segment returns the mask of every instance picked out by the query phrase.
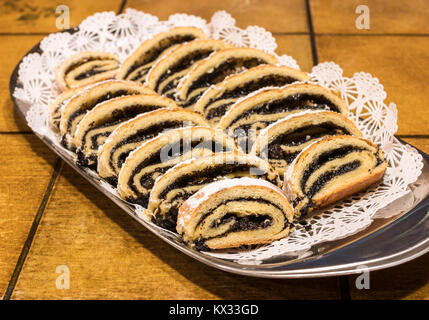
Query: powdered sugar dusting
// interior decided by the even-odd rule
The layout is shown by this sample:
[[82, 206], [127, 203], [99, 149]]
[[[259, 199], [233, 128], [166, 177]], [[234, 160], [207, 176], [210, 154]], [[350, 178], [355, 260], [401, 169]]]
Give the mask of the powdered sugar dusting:
[[199, 206], [202, 202], [206, 201], [211, 195], [221, 190], [238, 186], [246, 186], [250, 187], [255, 186], [260, 186], [267, 187], [271, 189], [279, 194], [287, 200], [282, 190], [273, 184], [265, 180], [246, 177], [241, 178], [231, 179], [225, 179], [214, 182], [209, 184], [190, 197], [186, 201], [190, 208], [194, 209]]

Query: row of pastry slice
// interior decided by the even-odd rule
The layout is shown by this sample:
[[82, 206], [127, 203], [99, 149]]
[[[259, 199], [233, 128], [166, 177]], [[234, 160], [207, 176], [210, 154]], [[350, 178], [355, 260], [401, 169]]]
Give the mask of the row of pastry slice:
[[[216, 180], [237, 176], [251, 176], [250, 169], [260, 168], [254, 176], [260, 177], [260, 172], [271, 172], [269, 180], [280, 186], [277, 175], [273, 171], [268, 163], [257, 157], [246, 155], [237, 148], [233, 140], [220, 130], [208, 128], [204, 118], [194, 112], [180, 108], [170, 99], [146, 92], [138, 85], [124, 81], [107, 81], [90, 87], [77, 94], [65, 105], [63, 123], [73, 123], [73, 112], [66, 112], [76, 107], [76, 99], [86, 108], [92, 105], [91, 101], [99, 102], [76, 123], [74, 133], [70, 133], [73, 148], [77, 148], [80, 165], [91, 165], [98, 160], [98, 169], [101, 176], [115, 185], [119, 175], [119, 189], [123, 199], [150, 207], [148, 211], [155, 222], [174, 231], [179, 207], [188, 197], [205, 185]], [[344, 134], [360, 136], [360, 132], [352, 122], [337, 112], [327, 111], [308, 111], [292, 115], [273, 123], [262, 131], [252, 149], [252, 153], [268, 160], [282, 174], [294, 155], [320, 137]], [[215, 157], [184, 162], [184, 160], [192, 159], [216, 152], [232, 152], [234, 156], [217, 161]], [[192, 128], [171, 131], [157, 135], [166, 129], [182, 127], [187, 125]], [[115, 96], [116, 91], [127, 91], [128, 96]], [[187, 184], [181, 185], [177, 182], [183, 175]], [[164, 173], [175, 165], [175, 170]], [[141, 94], [131, 94], [138, 93], [138, 88], [143, 90]], [[185, 143], [189, 143], [189, 149], [185, 148]], [[218, 165], [213, 167], [212, 160]], [[202, 171], [196, 170], [201, 165]], [[171, 187], [171, 181], [176, 183]]]
[[142, 83], [159, 94], [173, 99], [181, 106], [201, 113], [211, 122], [215, 123], [237, 99], [257, 90], [269, 86], [279, 87], [298, 81], [309, 81], [309, 76], [304, 72], [283, 66], [278, 66], [279, 62], [276, 56], [260, 50], [249, 48], [235, 48], [219, 40], [208, 39], [207, 35], [200, 29], [193, 27], [178, 27], [160, 33], [145, 41], [121, 64], [115, 54], [99, 52], [83, 52], [63, 61], [57, 68], [56, 76], [58, 85], [64, 90], [77, 88], [103, 80], [114, 78]]
[[[234, 141], [219, 130], [201, 127], [172, 130], [146, 142], [128, 156], [119, 174], [118, 188], [122, 197], [127, 201], [147, 206], [146, 214], [156, 224], [171, 231], [178, 230], [179, 226], [181, 208], [198, 198], [199, 191], [221, 180], [242, 177], [251, 177], [263, 180], [274, 188], [281, 187], [280, 176], [268, 162], [254, 155], [245, 154], [234, 145]], [[293, 130], [300, 124], [301, 128], [308, 129], [313, 124], [334, 132], [319, 132], [319, 138], [312, 142], [308, 142], [289, 167], [289, 171], [286, 175], [284, 190], [295, 207], [294, 218], [298, 219], [314, 209], [325, 206], [357, 192], [380, 180], [386, 168], [386, 164], [382, 152], [372, 143], [360, 137], [360, 133], [351, 121], [336, 113], [323, 111], [294, 115], [268, 128], [283, 128], [280, 133], [289, 132], [289, 138], [299, 142], [301, 135]], [[234, 227], [223, 229], [226, 235], [232, 233], [239, 225], [246, 230], [247, 223], [259, 230], [255, 223], [261, 219], [256, 208], [265, 208], [264, 200], [250, 199], [243, 197], [234, 202], [251, 201], [254, 205], [248, 207], [247, 213], [253, 218], [236, 220], [230, 212], [227, 216], [228, 223], [238, 223]], [[275, 130], [265, 130], [275, 137], [284, 137]], [[241, 244], [254, 243], [251, 236]], [[221, 223], [206, 227], [211, 230], [218, 227]], [[227, 209], [227, 204], [221, 203], [222, 208], [215, 211]], [[211, 215], [207, 211], [206, 215], [209, 220]], [[201, 245], [201, 236], [198, 241], [194, 240]], [[216, 234], [216, 238], [220, 238], [221, 234]], [[271, 141], [261, 139], [260, 142]]]
[[[90, 87], [75, 95], [66, 103], [60, 123], [71, 123], [70, 128], [75, 128], [74, 132], [65, 132], [73, 138], [68, 139], [77, 150], [80, 165], [90, 166], [98, 163], [98, 170], [101, 176], [115, 185], [119, 176], [119, 190], [122, 197], [128, 201], [148, 206], [151, 217], [158, 224], [171, 230], [175, 229], [178, 209], [188, 197], [208, 183], [233, 176], [252, 176], [251, 170], [257, 169], [254, 176], [266, 178], [279, 186], [279, 178], [270, 165], [259, 157], [266, 158], [281, 175], [298, 153], [321, 137], [343, 135], [362, 135], [352, 122], [338, 112], [326, 111], [307, 111], [290, 115], [270, 125], [260, 133], [252, 149], [253, 155], [246, 155], [237, 147], [232, 139], [220, 130], [210, 129], [202, 116], [179, 107], [171, 100], [149, 92], [137, 94], [138, 85], [124, 81], [107, 81]], [[88, 108], [94, 101], [99, 103], [89, 110], [73, 127], [73, 114], [82, 115], [81, 110], [74, 101], [80, 101], [82, 107]], [[114, 93], [127, 90], [129, 95], [117, 97]], [[361, 148], [345, 148], [354, 151], [355, 155], [362, 152]], [[185, 126], [192, 126], [188, 128], [162, 132], [167, 129], [179, 128]], [[358, 169], [355, 163], [350, 169]], [[338, 162], [338, 153], [334, 158]], [[221, 155], [211, 155], [217, 152]]]
[[[95, 168], [98, 162], [99, 152], [107, 140], [117, 161], [123, 161], [132, 149], [143, 141], [153, 137], [166, 130], [186, 126], [209, 126], [206, 121], [200, 114], [181, 108], [171, 99], [158, 95], [151, 90], [135, 82], [119, 80], [108, 80], [85, 87], [69, 97], [67, 92], [61, 94], [51, 106], [51, 116], [50, 121], [53, 128], [59, 131], [63, 146], [77, 153], [79, 164]], [[128, 134], [127, 143], [121, 142], [121, 146], [111, 146], [117, 136], [123, 137]], [[118, 164], [109, 158], [107, 162], [115, 168]]]
[[[179, 107], [171, 100], [149, 92], [133, 94], [130, 86], [128, 95], [116, 97], [116, 90], [124, 90], [124, 85], [131, 85], [125, 81], [108, 81], [91, 86], [72, 96], [63, 109], [61, 121], [68, 123], [75, 112], [64, 112], [77, 105], [70, 102], [77, 98], [83, 108], [90, 108], [94, 101], [98, 103], [90, 109], [86, 109], [82, 118], [76, 120], [74, 132], [65, 132], [71, 137], [62, 139], [71, 143], [66, 146], [75, 148], [79, 158], [79, 165], [92, 167], [97, 164], [97, 169], [101, 177], [118, 187], [119, 194], [127, 201], [146, 206], [149, 218], [158, 225], [173, 231], [177, 229], [177, 218], [179, 207], [190, 196], [212, 182], [233, 177], [249, 176], [267, 181], [271, 188], [279, 188], [281, 184], [280, 178], [267, 162], [255, 156], [245, 154], [238, 149], [233, 139], [221, 131], [209, 127], [202, 116], [193, 112]], [[258, 241], [254, 240], [245, 243], [265, 243], [269, 240], [286, 236], [289, 232], [291, 221], [286, 219], [282, 228], [275, 237], [260, 236]], [[248, 219], [240, 219], [239, 225], [243, 226]], [[254, 225], [256, 220], [251, 217], [249, 221]], [[217, 245], [218, 248], [232, 245]], [[236, 228], [231, 226], [229, 233]]]
[[[226, 197], [237, 195], [236, 190], [225, 187], [235, 183], [230, 178], [245, 177], [257, 178], [275, 189], [281, 186], [279, 179], [289, 167], [289, 172], [285, 176], [285, 193], [294, 205], [294, 218], [298, 219], [314, 209], [328, 205], [364, 189], [382, 178], [387, 165], [382, 152], [373, 143], [361, 138], [362, 134], [351, 120], [337, 112], [308, 110], [300, 113], [292, 114], [271, 124], [260, 133], [249, 156], [234, 145], [234, 141], [220, 130], [205, 128], [176, 129], [148, 141], [129, 155], [119, 173], [118, 189], [125, 200], [147, 206], [148, 217], [159, 226], [183, 234], [185, 240], [198, 249], [216, 249], [247, 244], [266, 243], [286, 236], [292, 230], [291, 219], [286, 219], [281, 223], [265, 213], [277, 211], [269, 201], [257, 198], [237, 197], [230, 203], [218, 199], [212, 200], [220, 206], [209, 210], [203, 204], [204, 214], [195, 217], [199, 222], [186, 232], [181, 212], [188, 212], [183, 216], [194, 215], [185, 210], [191, 203], [203, 198], [204, 192], [213, 189], [212, 184], [225, 180], [221, 194]], [[286, 218], [288, 211], [280, 210], [279, 214]]]
[[[218, 85], [217, 89], [225, 89], [221, 96], [219, 91], [206, 95], [206, 104], [210, 104], [215, 98], [218, 104], [221, 100], [227, 99], [223, 104], [231, 103], [238, 98], [263, 87], [272, 86], [280, 86], [297, 81], [305, 81], [309, 79], [306, 73], [286, 67], [278, 67], [279, 62], [277, 57], [264, 51], [250, 48], [235, 48], [219, 40], [210, 40], [201, 30], [194, 28], [178, 27], [156, 35], [152, 38], [142, 43], [122, 64], [117, 76], [120, 79], [132, 80], [144, 83], [156, 92], [176, 100], [182, 106], [192, 110], [203, 94], [210, 90], [212, 86]], [[230, 79], [230, 76], [251, 70], [253, 70], [236, 79]], [[148, 52], [157, 54], [149, 55]]]
[[176, 48], [179, 44], [198, 39], [207, 39], [207, 35], [201, 29], [190, 27], [179, 27], [160, 33], [145, 41], [122, 63], [115, 54], [104, 52], [83, 52], [75, 55], [61, 62], [56, 69], [56, 80], [61, 90], [73, 89], [104, 80], [114, 78], [139, 82], [144, 82], [147, 73], [156, 62], [167, 53]]
[[[344, 134], [360, 135], [359, 131], [350, 120], [346, 118], [347, 108], [343, 100], [325, 88], [316, 85], [299, 83], [282, 88], [261, 90], [237, 102], [221, 119], [216, 128], [226, 131], [236, 139], [241, 149], [259, 155], [262, 151], [255, 149], [254, 142], [267, 137], [267, 126], [270, 127], [268, 137], [271, 139], [275, 130], [278, 136], [283, 130], [283, 137], [277, 139], [293, 139], [288, 143], [295, 145], [287, 152], [280, 152], [285, 150], [284, 144], [277, 151], [264, 155], [274, 162], [283, 163], [283, 167], [292, 161], [294, 156], [309, 142], [323, 135]], [[157, 95], [150, 89], [135, 82], [118, 80], [109, 80], [80, 89], [73, 89], [63, 92], [54, 102], [51, 107], [51, 123], [53, 127], [60, 131], [64, 145], [73, 150], [79, 147], [83, 153], [82, 162], [94, 163], [98, 148], [112, 131], [122, 122], [130, 119], [139, 114], [161, 108], [178, 108], [177, 104], [170, 99]], [[288, 138], [286, 129], [292, 122], [296, 130], [300, 130], [301, 139], [296, 134]], [[192, 114], [192, 119], [199, 119], [199, 125], [210, 125], [203, 119], [191, 111], [187, 113], [181, 110], [183, 114]], [[307, 129], [300, 128], [307, 123]], [[280, 120], [282, 125], [274, 124]], [[261, 128], [265, 133], [260, 135]], [[299, 143], [303, 138], [305, 143]], [[300, 117], [293, 117], [299, 113]]]

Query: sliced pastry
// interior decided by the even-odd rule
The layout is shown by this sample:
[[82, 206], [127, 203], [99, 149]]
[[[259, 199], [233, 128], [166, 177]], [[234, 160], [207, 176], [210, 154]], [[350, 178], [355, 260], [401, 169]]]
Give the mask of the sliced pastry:
[[145, 95], [137, 95], [125, 96], [112, 99], [99, 104], [86, 114], [82, 119], [77, 127], [76, 132], [73, 138], [73, 144], [77, 149], [78, 163], [83, 166], [95, 167], [97, 161], [98, 151], [99, 147], [103, 145], [108, 136], [122, 123], [135, 117], [140, 114], [162, 108], [178, 108], [177, 104], [172, 100], [155, 94], [149, 94]]
[[118, 71], [119, 70], [120, 62], [118, 58], [115, 54], [104, 52], [92, 52], [88, 51], [77, 54], [61, 62], [56, 69], [56, 80], [60, 88], [63, 90], [85, 86], [90, 84], [109, 79], [114, 78]]
[[85, 88], [74, 88], [72, 89], [68, 89], [64, 91], [59, 95], [57, 97], [51, 104], [50, 106], [50, 110], [49, 123], [52, 129], [56, 131], [59, 131], [61, 116], [62, 109], [68, 101], [70, 99], [75, 95], [79, 93], [80, 91], [84, 89]]
[[319, 139], [326, 136], [341, 135], [353, 135], [361, 137], [363, 135], [353, 122], [344, 116], [338, 113], [330, 111], [306, 111], [293, 114], [270, 125], [261, 131], [253, 145], [251, 153], [257, 155], [266, 160], [282, 175], [289, 165], [304, 148]]
[[293, 229], [292, 223], [294, 216], [292, 207], [281, 189], [267, 181], [249, 178], [219, 180], [207, 185], [185, 201], [179, 209], [177, 225], [177, 231], [189, 245], [197, 250], [210, 250], [232, 248], [236, 248], [247, 245], [267, 244], [279, 239], [287, 237]]
[[194, 112], [180, 108], [171, 109], [163, 108], [140, 115], [118, 126], [109, 136], [99, 151], [97, 165], [98, 163], [98, 172], [100, 176], [116, 187], [118, 175], [122, 166], [130, 152], [143, 144], [146, 140], [154, 138], [159, 134], [171, 129], [195, 126], [208, 126], [208, 124], [202, 116]]
[[205, 91], [204, 93], [194, 106], [194, 111], [198, 112], [204, 115], [207, 120], [213, 125], [217, 124], [220, 118], [229, 110], [230, 106], [240, 98], [262, 88], [269, 87], [280, 87], [298, 81], [307, 81], [310, 79], [307, 73], [284, 66], [262, 65], [251, 69], [242, 73], [228, 77], [223, 81]]
[[227, 130], [231, 134], [238, 137], [240, 146], [245, 150], [250, 150], [253, 143], [260, 130], [266, 127], [272, 123], [293, 113], [301, 112], [305, 110], [324, 110], [337, 112], [347, 117], [348, 110], [344, 101], [334, 93], [318, 85], [303, 83], [297, 83], [282, 88], [257, 91], [240, 100], [230, 108], [228, 112], [222, 117], [216, 127], [223, 130]]
[[120, 171], [118, 179], [118, 191], [123, 199], [147, 207], [149, 194], [154, 184], [155, 180], [169, 169], [180, 162], [191, 159], [210, 155], [220, 152], [225, 152], [238, 151], [235, 144], [234, 140], [220, 130], [204, 127], [190, 127], [186, 128], [174, 129], [160, 135], [148, 141], [131, 153], [127, 158]]
[[229, 152], [227, 153], [217, 153], [211, 156], [201, 158], [187, 161], [178, 164], [170, 169], [156, 180], [150, 195], [147, 213], [155, 224], [168, 229], [174, 231], [176, 226], [178, 210], [185, 200], [209, 183], [223, 179], [248, 176], [267, 180], [280, 187], [280, 180], [274, 169], [265, 161], [257, 157], [238, 152]]
[[303, 217], [316, 208], [321, 208], [358, 192], [378, 181], [382, 178], [387, 166], [383, 153], [375, 144], [362, 138], [353, 136], [340, 135], [323, 138], [306, 147], [291, 164], [285, 174], [285, 190], [294, 207], [296, 217]]
[[117, 77], [118, 79], [122, 79], [143, 82], [145, 81], [147, 73], [156, 61], [170, 51], [176, 46], [182, 43], [191, 41], [197, 39], [206, 39], [207, 35], [202, 30], [195, 27], [177, 27], [168, 31], [160, 33], [142, 43], [122, 64]]
[[263, 51], [251, 48], [228, 48], [215, 53], [208, 58], [198, 63], [180, 82], [177, 88], [177, 97], [181, 102], [183, 107], [192, 108], [198, 99], [204, 92], [207, 88], [224, 80], [227, 76], [264, 64], [279, 64], [276, 57]]
[[178, 85], [181, 78], [188, 73], [194, 64], [207, 57], [214, 52], [228, 47], [225, 43], [219, 40], [196, 40], [182, 44], [161, 59], [160, 58], [147, 75], [146, 81], [146, 85], [158, 93], [173, 99], [175, 94], [177, 85]]
[[94, 108], [99, 103], [121, 96], [141, 94], [149, 94], [154, 92], [150, 89], [145, 87], [138, 83], [128, 81], [112, 80], [99, 83], [88, 87], [83, 90], [77, 95], [72, 98], [62, 109], [61, 113], [60, 130], [62, 137], [62, 144], [70, 149], [74, 149], [72, 142], [77, 126], [87, 112]]

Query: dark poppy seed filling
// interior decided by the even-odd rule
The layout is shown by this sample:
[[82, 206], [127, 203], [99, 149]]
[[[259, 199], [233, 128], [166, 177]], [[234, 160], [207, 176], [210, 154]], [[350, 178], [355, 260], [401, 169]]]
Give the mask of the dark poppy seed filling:
[[336, 112], [340, 112], [338, 108], [332, 101], [321, 95], [307, 94], [296, 94], [284, 98], [275, 100], [265, 103], [242, 114], [240, 116], [233, 120], [231, 124], [233, 124], [242, 119], [254, 114], [262, 114], [260, 115], [271, 114], [289, 112], [300, 110], [327, 110]]
[[[119, 63], [117, 60], [98, 56], [94, 56], [92, 57], [86, 57], [86, 58], [76, 62], [69, 65], [65, 72], [66, 75], [75, 69], [86, 64], [90, 63], [94, 61], [98, 61], [100, 62], [100, 66], [107, 65], [111, 64], [116, 65], [116, 68], [111, 67], [110, 71], [119, 67]], [[103, 71], [107, 71], [109, 70], [105, 70]], [[76, 79], [79, 80], [81, 79]]]
[[[214, 152], [225, 152], [232, 151], [215, 141], [207, 141], [206, 140], [207, 144], [202, 143], [199, 141], [192, 141], [190, 145], [185, 147], [190, 149], [188, 150], [198, 148], [210, 150]], [[131, 183], [133, 176], [144, 168], [158, 163], [162, 163], [162, 157], [161, 155], [162, 151], [158, 151], [152, 155], [152, 156], [141, 163], [134, 169], [130, 179], [129, 183]], [[183, 153], [184, 148], [183, 141], [178, 142], [180, 143], [176, 143], [177, 147], [171, 145], [165, 147], [172, 150], [180, 150], [180, 152], [174, 154], [162, 155], [164, 156], [168, 156], [170, 160], [176, 158], [180, 157]], [[162, 169], [164, 172], [170, 168], [168, 167], [163, 167]], [[146, 180], [147, 176], [142, 176], [141, 181]], [[130, 185], [131, 188], [135, 188], [131, 184]], [[147, 174], [150, 175], [150, 173]]]
[[[313, 184], [305, 194], [308, 199], [308, 203], [300, 209], [300, 218], [302, 219], [306, 217], [310, 208], [314, 205], [312, 199], [312, 197], [320, 191], [325, 185], [329, 181], [338, 176], [345, 174], [354, 170], [361, 166], [361, 163], [358, 159], [349, 163], [342, 165], [335, 170], [329, 171], [322, 174]], [[299, 203], [302, 199], [297, 201]]]
[[267, 62], [261, 59], [257, 58], [230, 58], [225, 61], [214, 68], [212, 72], [204, 74], [194, 81], [189, 88], [187, 96], [190, 96], [193, 91], [201, 88], [205, 88], [218, 83], [225, 79], [225, 77], [229, 75], [237, 72], [241, 70], [248, 69], [262, 64], [266, 64]]
[[306, 171], [304, 172], [300, 182], [301, 188], [303, 190], [305, 190], [305, 186], [307, 181], [313, 172], [320, 168], [324, 164], [335, 159], [342, 158], [349, 154], [353, 152], [365, 151], [365, 149], [354, 147], [356, 146], [345, 146], [343, 147], [327, 151], [323, 153], [309, 165]]
[[176, 79], [178, 82], [179, 80], [179, 78], [174, 78], [165, 86], [160, 94], [164, 96], [173, 100], [176, 100], [176, 95], [175, 97], [176, 92], [172, 90], [177, 87]]
[[[232, 151], [227, 147], [222, 145], [215, 141], [209, 140], [202, 143], [199, 141], [193, 141], [188, 145], [184, 146], [182, 140], [174, 145], [176, 146], [170, 145], [166, 146], [167, 150], [180, 150], [179, 152], [166, 155], [161, 155], [163, 151], [158, 151], [134, 168], [127, 184], [134, 193], [138, 195], [136, 198], [128, 198], [128, 201], [139, 204], [146, 207], [148, 203], [149, 194], [142, 194], [136, 187], [133, 182], [136, 174], [146, 167], [162, 163], [162, 156], [168, 156], [170, 161], [183, 155], [183, 151], [189, 151], [196, 148], [210, 150], [214, 152], [225, 152]], [[148, 190], [152, 188], [155, 182], [153, 178], [153, 173], [164, 173], [174, 165], [170, 166], [165, 166], [156, 168], [152, 171], [141, 176], [139, 180], [141, 186]]]
[[223, 116], [227, 111], [229, 106], [230, 106], [235, 102], [227, 102], [225, 103], [217, 106], [217, 107], [210, 110], [205, 117], [206, 117], [206, 119], [210, 120], [214, 118], [219, 118]]
[[133, 77], [125, 78], [132, 81], [138, 81], [140, 79], [144, 78], [144, 77], [148, 72], [151, 68], [151, 66], [147, 67], [145, 67], [140, 69]]
[[74, 80], [78, 80], [76, 81], [82, 80], [101, 73], [110, 71], [118, 69], [119, 65], [116, 61], [112, 60], [111, 61], [94, 65], [88, 70], [84, 72], [77, 74], [79, 75], [74, 76]]
[[56, 106], [54, 110], [51, 110], [51, 116], [50, 123], [57, 129], [59, 129], [60, 125], [61, 117], [61, 111], [62, 109], [66, 104], [72, 96], [72, 95], [64, 99], [59, 103]]
[[345, 173], [350, 172], [358, 168], [361, 164], [360, 160], [355, 160], [351, 162], [343, 165], [342, 165], [335, 170], [326, 172], [321, 175], [314, 183], [309, 189], [307, 193], [306, 194], [309, 198], [313, 197], [316, 193], [320, 191], [326, 183], [334, 178], [334, 177], [345, 174]]
[[267, 150], [268, 152], [268, 159], [285, 160], [288, 164], [294, 159], [299, 152], [288, 152], [280, 146], [298, 146], [307, 142], [327, 135], [350, 134], [347, 130], [331, 122], [327, 122], [325, 123], [321, 123], [317, 125], [312, 125], [300, 128], [294, 131], [280, 135], [269, 143], [268, 150], [266, 149], [261, 152], [262, 158], [267, 157]]
[[253, 79], [249, 81], [243, 83], [236, 87], [226, 91], [220, 96], [214, 99], [210, 99], [210, 103], [223, 99], [234, 98], [238, 98], [265, 87], [277, 86], [281, 86], [295, 82], [297, 79], [291, 77], [273, 74], [269, 74], [271, 75], [266, 75], [258, 79]]
[[[99, 137], [106, 137], [106, 138], [110, 135], [111, 131], [110, 130], [108, 131], [102, 132], [95, 135], [91, 136], [91, 149], [96, 150], [97, 150], [99, 146], [98, 142], [97, 142]], [[121, 123], [119, 120], [117, 123], [113, 123], [112, 125]], [[94, 155], [93, 156], [96, 160], [96, 155]], [[87, 131], [90, 132], [91, 130]], [[88, 133], [84, 134], [87, 135]]]
[[[234, 232], [254, 230], [264, 229], [272, 225], [272, 220], [270, 216], [266, 215], [254, 215], [242, 217], [236, 217], [233, 213], [226, 219], [222, 219], [221, 225], [235, 220], [235, 222], [226, 232], [216, 237], [223, 237], [229, 234]], [[285, 218], [285, 221], [283, 229], [293, 226]], [[209, 239], [200, 239], [196, 241], [205, 241]], [[259, 202], [259, 199], [253, 200]], [[214, 228], [218, 226], [213, 226]]]
[[[237, 99], [244, 96], [248, 95], [250, 93], [265, 87], [281, 86], [295, 82], [297, 79], [290, 77], [279, 75], [275, 75], [266, 75], [258, 79], [254, 79], [243, 83], [238, 86], [226, 91], [218, 97], [209, 100], [208, 104], [205, 106], [204, 110], [206, 110], [215, 102], [226, 99]], [[223, 104], [218, 107], [211, 110], [210, 109], [205, 118], [210, 119], [221, 116], [225, 113], [227, 107], [235, 102], [231, 101], [226, 104]]]
[[94, 101], [90, 101], [84, 104], [69, 117], [67, 124], [67, 129], [69, 132], [71, 128], [75, 119], [81, 115], [86, 113], [86, 111], [91, 109], [93, 108], [98, 104], [105, 101], [118, 97], [125, 95], [130, 95], [139, 94], [140, 92], [133, 90], [125, 90], [121, 89], [123, 90], [113, 90], [101, 96], [95, 100]]
[[[300, 209], [301, 218], [305, 217], [310, 209], [314, 206], [312, 199], [329, 181], [338, 176], [343, 175], [360, 167], [362, 164], [360, 160], [356, 160], [343, 164], [334, 170], [332, 170], [325, 172], [318, 177], [308, 189], [305, 188], [307, 182], [312, 173], [314, 172], [324, 164], [335, 159], [342, 158], [353, 152], [363, 152], [368, 150], [363, 148], [359, 148], [354, 146], [345, 146], [343, 147], [327, 151], [323, 153], [309, 165], [307, 170], [305, 170], [300, 182], [301, 187], [308, 201], [309, 202]], [[376, 155], [376, 163], [373, 168], [375, 168], [383, 162], [377, 152]], [[298, 199], [298, 203], [304, 199]]]
[[[129, 75], [140, 67], [146, 64], [154, 62], [163, 52], [174, 45], [193, 40], [197, 38], [193, 35], [189, 34], [190, 35], [176, 35], [161, 39], [158, 43], [157, 47], [154, 47], [149, 50], [145, 52], [145, 56], [143, 60], [135, 61], [132, 65], [127, 71], [124, 78], [128, 79]], [[150, 67], [148, 67], [147, 70], [141, 72], [141, 76], [142, 75], [146, 74]]]
[[196, 103], [199, 98], [200, 98], [203, 93], [202, 91], [200, 94], [197, 94], [193, 96], [193, 97], [189, 99], [185, 102], [178, 102], [178, 103], [181, 107], [186, 108]]
[[[234, 177], [212, 182], [200, 189], [196, 190], [192, 196], [179, 206], [176, 231], [182, 236], [185, 243], [190, 244], [193, 248], [200, 246], [213, 250], [221, 249], [236, 248], [247, 246], [267, 244], [286, 237], [293, 231], [293, 209], [284, 193], [270, 182], [252, 177]], [[160, 214], [154, 208], [159, 202], [152, 202], [152, 197], [149, 208], [155, 215]], [[159, 209], [169, 208], [171, 202], [159, 204]], [[167, 179], [163, 177], [159, 180], [173, 181], [174, 176]], [[165, 183], [159, 183], [165, 187]], [[159, 186], [157, 182], [155, 189]]]
[[[153, 138], [163, 131], [169, 129], [179, 128], [183, 126], [182, 122], [171, 120], [173, 121], [167, 121], [161, 122], [155, 125], [147, 127], [147, 128], [139, 130], [134, 134], [128, 137], [113, 147], [109, 157], [109, 165], [114, 168], [113, 161], [113, 156], [116, 150], [122, 146], [142, 141]], [[134, 150], [126, 150], [119, 155], [116, 165], [121, 168], [130, 152]]]
[[[253, 215], [241, 217], [237, 217], [237, 214], [229, 213], [225, 215], [218, 221], [213, 221], [210, 227], [212, 228], [216, 228], [221, 225], [228, 223], [232, 220], [236, 220], [236, 225], [231, 226], [228, 232], [241, 231], [250, 230], [254, 230], [269, 227], [272, 223], [272, 218], [267, 215]], [[223, 201], [219, 206], [227, 204], [231, 202], [242, 201], [244, 202], [249, 201], [263, 203], [270, 205], [277, 208], [281, 211], [281, 208], [275, 204], [270, 202], [265, 199], [259, 198], [238, 198], [233, 200]], [[211, 213], [211, 211], [203, 215], [197, 225], [198, 227]], [[286, 222], [283, 228], [285, 228], [290, 224], [285, 218]], [[265, 220], [269, 220], [268, 222]]]
[[87, 78], [106, 71], [114, 70], [116, 68], [112, 68], [105, 70], [100, 69], [101, 66], [102, 68], [102, 65], [96, 65], [98, 66], [94, 66], [89, 70], [85, 72], [79, 74], [74, 77], [74, 80], [82, 80]]
[[97, 130], [104, 128], [108, 128], [105, 132], [99, 133], [91, 137], [91, 144], [90, 148], [94, 150], [98, 150], [99, 145], [96, 139], [100, 136], [108, 136], [114, 130], [113, 126], [116, 126], [123, 122], [133, 118], [140, 114], [158, 109], [160, 106], [150, 105], [134, 105], [120, 109], [114, 110], [109, 117], [107, 117], [102, 121], [98, 122], [96, 126], [91, 128], [85, 132], [82, 141], [82, 149], [86, 144], [86, 138], [92, 131]]
[[222, 163], [220, 164], [214, 164], [213, 166], [206, 168], [202, 171], [196, 171], [191, 174], [182, 176], [178, 178], [175, 182], [169, 185], [166, 189], [161, 192], [159, 197], [162, 199], [166, 198], [167, 193], [174, 189], [178, 189], [183, 188], [189, 185], [201, 185], [206, 183], [218, 177], [221, 177], [234, 172], [238, 172], [249, 171], [251, 167], [247, 164], [242, 164], [236, 163], [228, 164]]
[[272, 223], [271, 217], [267, 215], [253, 215], [242, 217], [237, 217], [233, 212], [224, 216], [218, 224], [215, 220], [211, 226], [212, 228], [216, 228], [220, 225], [234, 221], [234, 223], [227, 232], [232, 232], [252, 230], [263, 229], [269, 227]]
[[[168, 211], [162, 214], [158, 214], [154, 216], [154, 222], [159, 225], [171, 230], [175, 230], [179, 205], [185, 200], [194, 194], [196, 191], [192, 192], [188, 192], [184, 189], [189, 186], [193, 187], [198, 186], [203, 187], [211, 182], [223, 179], [228, 175], [229, 177], [234, 175], [241, 176], [243, 172], [250, 172], [251, 169], [257, 169], [248, 164], [233, 163], [229, 164], [222, 163], [220, 164], [216, 164], [203, 170], [195, 171], [189, 174], [178, 177], [175, 181], [168, 186], [160, 193], [159, 198], [165, 200], [170, 191], [183, 189], [169, 201], [171, 204]], [[260, 178], [271, 182], [277, 184], [276, 179], [270, 180], [267, 174], [261, 172]]]
[[[76, 163], [79, 167], [84, 168], [88, 168], [92, 170], [96, 170], [97, 164], [97, 156], [95, 155], [87, 156], [83, 153], [81, 149], [76, 149], [75, 151], [77, 156], [77, 160]], [[104, 135], [99, 135], [102, 136]]]
[[190, 53], [176, 62], [169, 68], [168, 72], [164, 73], [157, 81], [155, 87], [155, 91], [162, 94], [174, 87], [174, 82], [177, 81], [177, 78], [171, 79], [162, 90], [163, 91], [159, 92], [159, 87], [162, 82], [172, 75], [179, 72], [184, 70], [190, 67], [198, 61], [203, 59], [209, 56], [215, 50], [197, 50]]
[[[288, 167], [284, 177], [284, 190], [293, 203], [295, 219], [301, 219], [314, 210], [332, 205], [369, 187], [382, 179], [388, 165], [384, 158], [383, 152], [372, 142], [361, 137], [361, 133], [357, 130], [357, 135], [334, 135], [322, 137], [315, 142], [310, 141], [294, 161], [292, 165]], [[291, 123], [286, 120], [278, 123], [285, 126], [271, 127], [272, 131], [280, 133], [295, 123]], [[302, 119], [307, 120], [309, 114], [302, 114]], [[346, 129], [352, 132], [357, 129], [350, 126]], [[320, 117], [324, 112], [312, 114]]]

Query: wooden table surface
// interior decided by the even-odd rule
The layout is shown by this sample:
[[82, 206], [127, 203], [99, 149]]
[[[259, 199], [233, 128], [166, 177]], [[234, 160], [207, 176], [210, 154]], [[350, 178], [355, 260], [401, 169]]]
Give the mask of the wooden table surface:
[[[397, 103], [399, 114], [398, 136], [429, 153], [429, 109], [427, 105], [429, 70], [429, 1], [365, 1], [370, 9], [370, 30], [359, 30], [355, 27], [356, 9], [362, 0], [288, 0], [210, 0], [162, 0], [152, 1], [126, 0], [81, 1], [1, 0], [0, 5], [0, 117], [0, 169], [2, 183], [0, 187], [0, 295], [5, 299], [314, 299], [322, 298], [327, 299], [429, 299], [429, 254], [397, 267], [370, 273], [370, 290], [357, 290], [355, 284], [356, 276], [298, 280], [277, 280], [257, 279], [229, 274], [206, 266], [180, 253], [141, 227], [60, 160], [33, 134], [16, 113], [9, 95], [8, 83], [11, 72], [18, 61], [28, 50], [50, 32], [56, 32], [55, 19], [55, 7], [61, 3], [70, 7], [71, 26], [78, 25], [85, 17], [99, 11], [123, 12], [126, 8], [135, 8], [165, 19], [171, 14], [181, 12], [198, 15], [208, 20], [216, 10], [224, 9], [235, 17], [238, 26], [259, 25], [272, 32], [278, 40], [278, 54], [287, 53], [295, 58], [303, 70], [310, 71], [313, 65], [325, 61], [336, 61], [348, 76], [360, 71], [368, 72], [378, 77], [388, 93], [387, 100]], [[66, 265], [70, 272], [70, 289], [57, 290], [57, 266]]]

